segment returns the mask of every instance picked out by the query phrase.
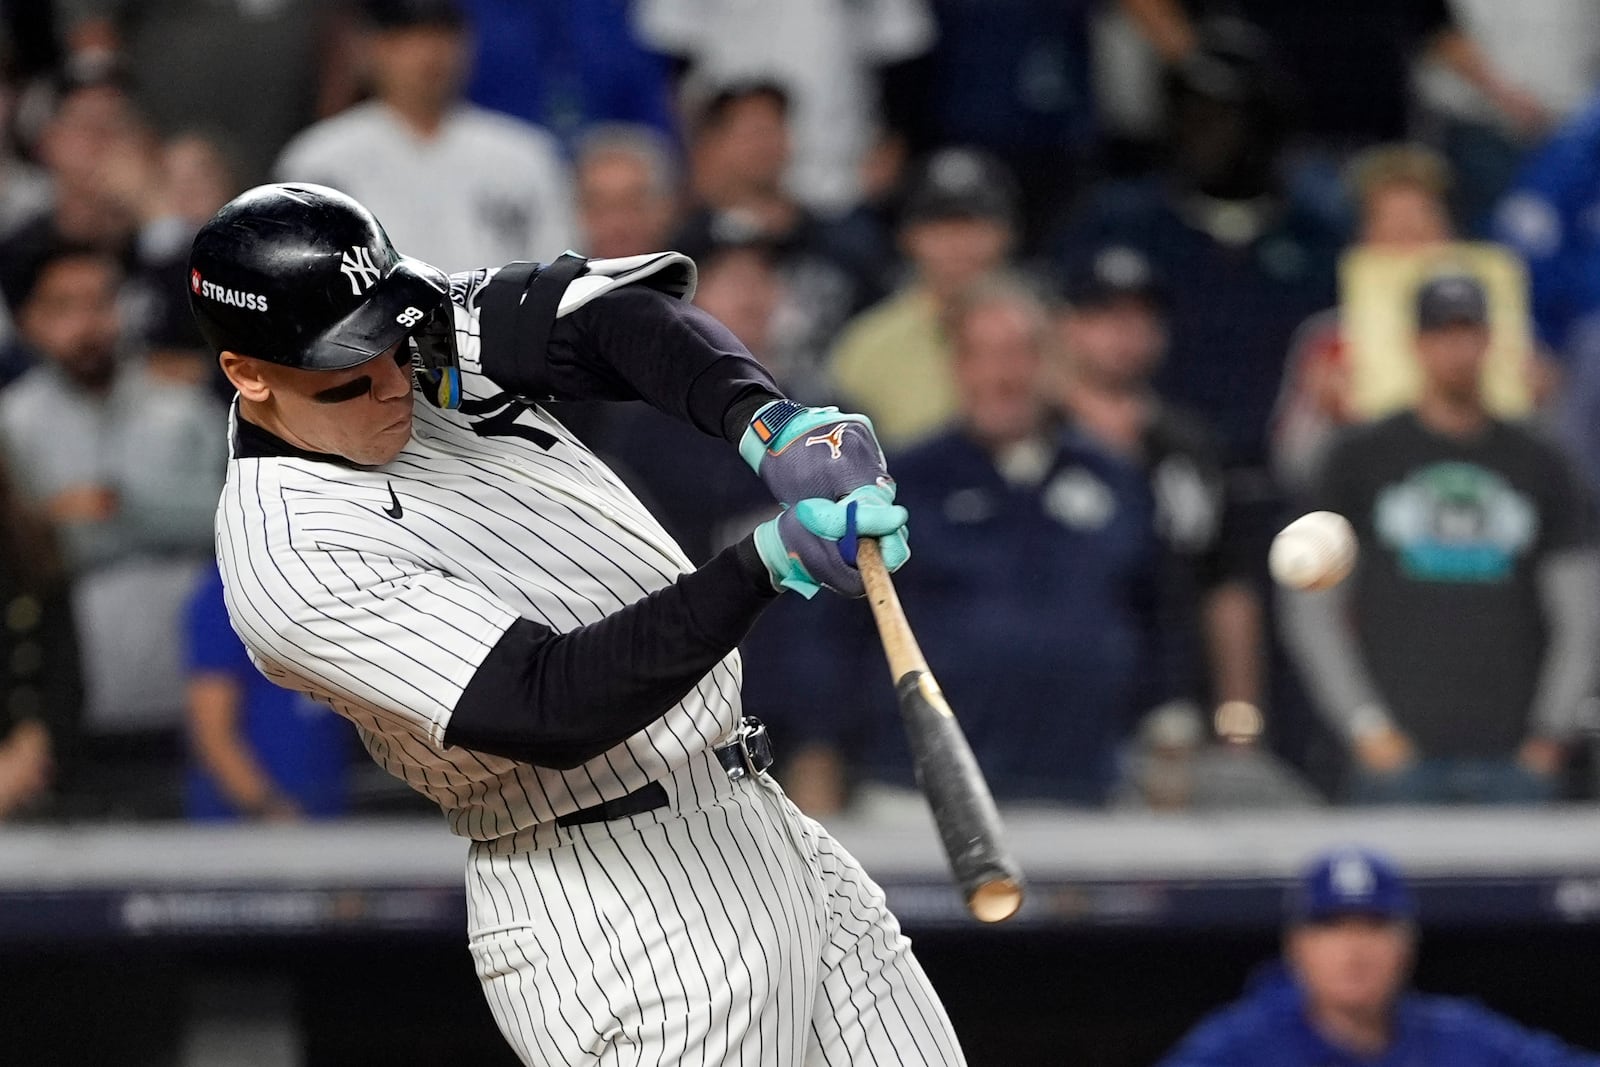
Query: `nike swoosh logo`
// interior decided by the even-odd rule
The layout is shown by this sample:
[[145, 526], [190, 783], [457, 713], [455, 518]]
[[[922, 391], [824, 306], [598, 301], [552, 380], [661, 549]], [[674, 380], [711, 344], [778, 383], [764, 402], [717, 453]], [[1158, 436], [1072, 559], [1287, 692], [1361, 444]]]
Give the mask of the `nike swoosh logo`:
[[403, 516], [403, 509], [396, 495], [391, 482], [388, 486], [393, 506], [383, 509], [390, 518], [398, 520]]

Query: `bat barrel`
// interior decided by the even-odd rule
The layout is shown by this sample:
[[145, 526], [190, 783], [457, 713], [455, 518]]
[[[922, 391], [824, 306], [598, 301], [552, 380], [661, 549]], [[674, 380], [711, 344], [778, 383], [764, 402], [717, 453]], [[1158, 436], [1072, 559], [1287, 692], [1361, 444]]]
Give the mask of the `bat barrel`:
[[969, 744], [931, 674], [915, 670], [901, 677], [896, 686], [899, 705], [911, 748], [918, 784], [929, 804], [955, 878], [973, 915], [986, 924], [1006, 920], [1020, 908], [1024, 894], [1021, 870], [1005, 847], [1002, 823], [994, 801]]
[[972, 914], [982, 922], [993, 923], [1010, 918], [1020, 907], [1024, 896], [1022, 872], [1005, 847], [1003, 828], [992, 795], [966, 738], [926, 664], [874, 539], [861, 539], [856, 559], [892, 675], [896, 680], [898, 702], [911, 750], [918, 785], [928, 802], [954, 877]]

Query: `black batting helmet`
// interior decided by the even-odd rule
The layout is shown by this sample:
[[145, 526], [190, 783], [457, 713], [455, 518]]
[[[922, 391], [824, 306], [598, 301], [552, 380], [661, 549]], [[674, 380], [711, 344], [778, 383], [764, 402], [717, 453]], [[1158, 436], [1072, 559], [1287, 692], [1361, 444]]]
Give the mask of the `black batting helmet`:
[[309, 184], [269, 184], [249, 190], [224, 206], [196, 235], [189, 263], [190, 304], [203, 336], [215, 352], [230, 351], [286, 366], [314, 370], [337, 370], [355, 366], [424, 330], [448, 304], [448, 281], [445, 273], [423, 262], [397, 253], [378, 220], [355, 200], [331, 188]]

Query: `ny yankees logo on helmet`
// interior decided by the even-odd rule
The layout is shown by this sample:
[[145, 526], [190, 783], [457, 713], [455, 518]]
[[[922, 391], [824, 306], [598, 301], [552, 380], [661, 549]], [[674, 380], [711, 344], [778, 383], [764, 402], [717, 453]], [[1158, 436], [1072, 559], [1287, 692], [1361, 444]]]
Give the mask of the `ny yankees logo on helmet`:
[[804, 445], [808, 447], [814, 444], [827, 444], [830, 450], [830, 459], [838, 459], [842, 457], [843, 432], [849, 424], [841, 422], [825, 434], [811, 436], [806, 439]]
[[378, 281], [382, 271], [373, 263], [370, 251], [367, 247], [352, 246], [350, 251], [343, 253], [340, 270], [350, 282], [353, 294], [359, 295]]

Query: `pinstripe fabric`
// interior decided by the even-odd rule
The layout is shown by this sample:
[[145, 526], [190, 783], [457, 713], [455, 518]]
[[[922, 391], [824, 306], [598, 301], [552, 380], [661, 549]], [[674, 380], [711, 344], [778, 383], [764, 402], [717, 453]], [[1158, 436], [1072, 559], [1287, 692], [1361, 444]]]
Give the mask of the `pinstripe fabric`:
[[[733, 652], [675, 707], [649, 727], [579, 768], [557, 772], [441, 744], [451, 710], [477, 667], [507, 627], [520, 615], [562, 632], [596, 621], [670, 583], [693, 566], [662, 528], [601, 461], [538, 407], [522, 410], [512, 423], [530, 436], [483, 436], [481, 424], [516, 403], [478, 372], [478, 297], [493, 272], [481, 271], [452, 277], [467, 415], [417, 405], [411, 440], [397, 458], [383, 467], [358, 469], [294, 456], [232, 461], [218, 513], [217, 539], [230, 616], [261, 670], [278, 684], [307, 692], [353, 722], [375, 761], [444, 808], [454, 832], [476, 839], [500, 838], [638, 789], [729, 734], [739, 720], [740, 659]], [[389, 518], [390, 499], [401, 502], [402, 518]]]
[[670, 806], [630, 818], [474, 845], [467, 875], [470, 947], [494, 1016], [508, 1040], [528, 1065], [747, 1065], [751, 1067], [840, 1067], [847, 1064], [954, 1065], [965, 1063], [945, 1015], [876, 885], [822, 827], [800, 814], [767, 777], [732, 783], [706, 758], [681, 769], [669, 785]]
[[[216, 538], [231, 620], [259, 666], [274, 681], [322, 700], [353, 723], [375, 761], [443, 808], [455, 833], [473, 839], [467, 879], [471, 951], [495, 1019], [526, 1065], [723, 1064], [835, 1067], [847, 1063], [962, 1064], [947, 1020], [877, 887], [820, 826], [799, 814], [766, 775], [733, 783], [710, 750], [740, 722], [740, 661], [732, 652], [659, 720], [591, 761], [565, 773], [442, 744], [451, 711], [485, 655], [519, 616], [563, 632], [597, 620], [671, 582], [692, 565], [646, 510], [604, 465], [540, 408], [520, 406], [479, 373], [477, 297], [492, 273], [481, 271], [452, 278], [466, 414], [417, 406], [411, 440], [395, 460], [380, 468], [355, 468], [302, 457], [234, 458], [219, 507]], [[555, 817], [630, 793], [653, 780], [665, 786], [667, 807], [626, 819], [562, 829]]]

